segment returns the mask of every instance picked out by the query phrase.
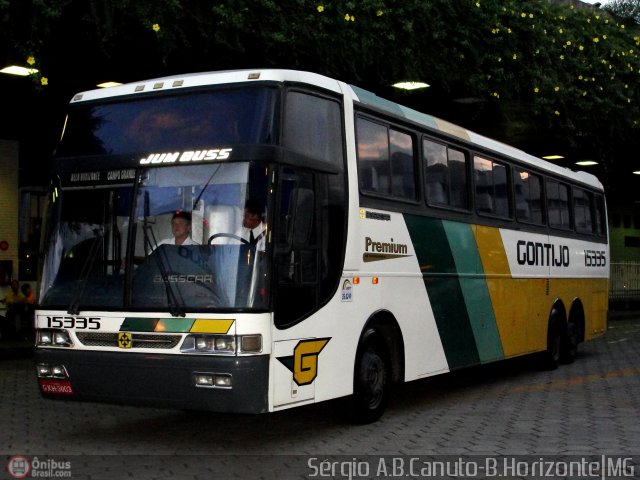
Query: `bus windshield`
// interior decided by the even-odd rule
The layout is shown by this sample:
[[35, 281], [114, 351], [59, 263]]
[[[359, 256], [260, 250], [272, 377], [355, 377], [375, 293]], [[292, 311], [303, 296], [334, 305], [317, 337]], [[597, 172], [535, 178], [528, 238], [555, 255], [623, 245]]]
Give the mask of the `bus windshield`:
[[96, 309], [167, 310], [176, 315], [189, 311], [267, 309], [267, 284], [269, 273], [266, 259], [269, 216], [267, 211], [268, 169], [264, 164], [241, 162], [144, 169], [135, 172], [135, 183], [108, 185], [109, 172], [94, 172], [96, 179], [91, 187], [62, 186], [54, 203], [48, 229], [43, 276], [42, 306], [64, 308], [71, 312], [91, 308]]
[[64, 133], [56, 152], [57, 157], [108, 155], [138, 155], [159, 151], [170, 151], [199, 148], [212, 145], [269, 144], [274, 143], [273, 124], [277, 90], [269, 87], [243, 87], [222, 89], [167, 96], [152, 96], [119, 102], [95, 103], [73, 105], [69, 112]]

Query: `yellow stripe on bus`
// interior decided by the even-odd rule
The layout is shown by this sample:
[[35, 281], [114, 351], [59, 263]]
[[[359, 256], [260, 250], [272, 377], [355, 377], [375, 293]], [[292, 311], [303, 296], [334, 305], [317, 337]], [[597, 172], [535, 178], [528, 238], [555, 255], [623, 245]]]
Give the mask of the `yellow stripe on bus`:
[[555, 299], [562, 299], [568, 314], [571, 307], [571, 303], [574, 299], [579, 298], [583, 305], [585, 316], [585, 341], [588, 341], [605, 333], [607, 326], [608, 292], [608, 280], [605, 278], [583, 278], [579, 279], [550, 279], [549, 299], [550, 301], [549, 309]]
[[476, 239], [503, 349], [505, 358], [546, 349], [548, 320], [552, 308], [556, 300], [562, 300], [568, 316], [573, 300], [579, 298], [583, 305], [585, 316], [585, 340], [589, 340], [604, 333], [606, 327], [607, 293], [608, 283], [606, 279], [591, 278], [538, 278], [528, 279], [512, 278], [499, 228], [476, 226], [475, 231]]
[[[477, 243], [499, 333], [501, 340], [505, 358], [529, 352], [537, 351], [545, 347], [546, 341], [546, 334], [540, 334], [539, 327], [542, 323], [536, 316], [539, 312], [533, 312], [541, 307], [539, 299], [545, 299], [546, 279], [512, 279], [511, 274], [499, 228], [478, 225], [475, 230]], [[536, 305], [532, 305], [531, 299], [536, 299]], [[544, 327], [546, 330], [546, 319]]]
[[191, 333], [203, 333], [220, 334], [224, 334], [228, 333], [234, 321], [233, 319], [196, 319], [193, 325], [190, 330]]

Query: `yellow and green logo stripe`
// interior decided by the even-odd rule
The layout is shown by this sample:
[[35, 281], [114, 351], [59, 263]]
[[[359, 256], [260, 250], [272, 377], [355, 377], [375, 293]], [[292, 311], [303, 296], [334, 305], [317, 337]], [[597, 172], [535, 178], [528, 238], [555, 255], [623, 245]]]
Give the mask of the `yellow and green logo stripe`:
[[175, 333], [199, 333], [222, 334], [227, 334], [231, 328], [235, 320], [231, 319], [209, 319], [187, 318], [150, 318], [126, 317], [120, 328], [120, 331], [133, 332], [152, 332]]
[[503, 359], [504, 353], [480, 253], [472, 225], [463, 223], [411, 215], [405, 215], [405, 219], [423, 275], [425, 285], [448, 363], [451, 369]]

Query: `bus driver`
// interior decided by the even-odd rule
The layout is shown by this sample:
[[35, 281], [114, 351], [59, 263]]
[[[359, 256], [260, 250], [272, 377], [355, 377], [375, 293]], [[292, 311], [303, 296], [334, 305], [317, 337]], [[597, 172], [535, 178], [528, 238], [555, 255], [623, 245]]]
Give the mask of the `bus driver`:
[[158, 246], [167, 244], [168, 245], [199, 245], [191, 237], [191, 214], [184, 211], [178, 211], [174, 213], [171, 222], [171, 226], [173, 237], [167, 238], [162, 240], [157, 244]]
[[251, 245], [256, 245], [257, 250], [263, 252], [265, 251], [265, 243], [266, 229], [265, 225], [262, 221], [262, 209], [260, 204], [257, 200], [249, 199], [245, 204], [243, 216], [242, 228], [240, 230], [239, 235]]

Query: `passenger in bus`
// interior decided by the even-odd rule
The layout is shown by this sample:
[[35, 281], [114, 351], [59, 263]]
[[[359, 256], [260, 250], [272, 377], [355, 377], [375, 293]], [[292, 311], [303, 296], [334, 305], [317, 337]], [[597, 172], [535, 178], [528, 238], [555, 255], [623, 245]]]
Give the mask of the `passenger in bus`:
[[171, 228], [173, 236], [162, 240], [157, 244], [158, 246], [163, 245], [200, 245], [191, 238], [191, 215], [189, 212], [181, 211], [177, 211], [172, 217], [171, 224]]
[[249, 199], [245, 204], [243, 216], [243, 223], [238, 235], [252, 245], [256, 245], [257, 250], [263, 252], [265, 251], [265, 247], [266, 227], [262, 221], [262, 208], [260, 202], [254, 199]]

